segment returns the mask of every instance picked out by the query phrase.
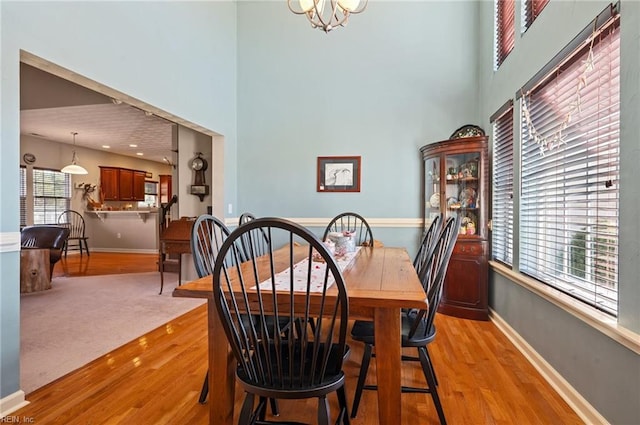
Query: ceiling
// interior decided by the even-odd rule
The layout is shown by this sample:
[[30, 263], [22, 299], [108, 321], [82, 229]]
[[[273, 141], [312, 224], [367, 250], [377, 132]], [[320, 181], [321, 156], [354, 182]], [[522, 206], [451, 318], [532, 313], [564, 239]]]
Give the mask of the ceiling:
[[67, 144], [74, 144], [72, 132], [77, 132], [75, 143], [79, 146], [163, 163], [163, 158], [171, 158], [172, 132], [176, 124], [125, 103], [119, 103], [111, 98], [21, 62], [20, 78], [21, 122], [21, 134]]

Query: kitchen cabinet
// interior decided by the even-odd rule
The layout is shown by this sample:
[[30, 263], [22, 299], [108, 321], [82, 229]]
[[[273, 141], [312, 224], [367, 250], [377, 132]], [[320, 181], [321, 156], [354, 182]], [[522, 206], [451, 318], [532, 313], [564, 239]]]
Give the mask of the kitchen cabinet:
[[100, 190], [103, 201], [144, 201], [144, 197], [145, 171], [126, 169], [125, 168], [100, 166]]
[[160, 204], [166, 204], [171, 200], [172, 196], [172, 175], [159, 175], [159, 188]]
[[110, 167], [104, 167], [100, 166], [100, 193], [102, 202], [107, 201], [115, 201], [119, 200], [119, 172], [118, 168]]
[[434, 217], [444, 212], [445, 218], [458, 213], [461, 217], [461, 224], [458, 230], [458, 238], [451, 257], [443, 289], [443, 294], [438, 311], [446, 314], [469, 319], [488, 320], [488, 255], [489, 251], [488, 232], [488, 182], [487, 137], [482, 133], [438, 142], [426, 145], [421, 148], [423, 160], [424, 202], [424, 222], [425, 230]]

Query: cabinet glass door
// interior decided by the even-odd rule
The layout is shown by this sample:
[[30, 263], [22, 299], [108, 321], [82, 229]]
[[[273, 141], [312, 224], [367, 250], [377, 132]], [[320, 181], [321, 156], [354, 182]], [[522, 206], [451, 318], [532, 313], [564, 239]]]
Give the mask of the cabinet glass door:
[[445, 156], [446, 196], [446, 202], [447, 216], [457, 213], [461, 214], [461, 225], [459, 231], [459, 236], [469, 236], [473, 237], [479, 233], [479, 224], [481, 222], [479, 203], [484, 200], [479, 199], [480, 189], [480, 181], [479, 176], [481, 176], [480, 163], [480, 152], [471, 152], [462, 154], [448, 155]]
[[434, 218], [441, 213], [440, 190], [440, 182], [441, 178], [440, 169], [440, 156], [433, 156], [425, 159], [425, 229], [428, 227]]

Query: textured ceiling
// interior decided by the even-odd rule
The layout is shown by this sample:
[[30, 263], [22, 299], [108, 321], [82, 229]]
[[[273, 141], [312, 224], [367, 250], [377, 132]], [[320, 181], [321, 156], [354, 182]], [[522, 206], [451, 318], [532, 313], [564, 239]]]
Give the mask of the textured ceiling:
[[[21, 111], [21, 133], [62, 143], [73, 144], [72, 132], [77, 132], [76, 141], [77, 146], [162, 162], [164, 157], [171, 158], [172, 128], [175, 124], [153, 115], [148, 116], [142, 111], [128, 105], [106, 104], [48, 108]], [[107, 149], [103, 148], [103, 144], [111, 147]], [[144, 154], [141, 156], [137, 155], [138, 151]], [[131, 143], [138, 147], [130, 147]]]
[[[125, 103], [116, 104], [109, 97], [21, 62], [20, 76], [21, 80], [20, 94], [21, 108], [21, 134], [33, 136], [62, 143], [73, 144], [72, 132], [77, 132], [76, 141], [77, 146], [120, 154], [159, 162], [163, 162], [164, 157], [171, 158], [172, 129], [176, 124], [154, 115], [147, 114], [142, 110]], [[109, 145], [110, 149], [104, 149], [102, 145]], [[138, 147], [129, 147], [133, 143]], [[139, 157], [138, 152], [144, 153]]]

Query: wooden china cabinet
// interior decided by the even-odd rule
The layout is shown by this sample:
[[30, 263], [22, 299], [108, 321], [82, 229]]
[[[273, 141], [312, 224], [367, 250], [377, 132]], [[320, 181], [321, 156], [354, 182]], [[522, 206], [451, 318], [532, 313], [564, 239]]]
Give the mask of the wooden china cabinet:
[[461, 225], [458, 232], [458, 238], [448, 268], [443, 290], [443, 294], [438, 311], [442, 313], [458, 317], [477, 320], [488, 320], [488, 255], [489, 251], [488, 230], [488, 171], [487, 148], [488, 140], [481, 128], [474, 126], [465, 126], [455, 132], [450, 139], [426, 145], [420, 149], [423, 157], [424, 189], [424, 224], [426, 229], [434, 217], [443, 212], [446, 218], [456, 214], [461, 214]]

